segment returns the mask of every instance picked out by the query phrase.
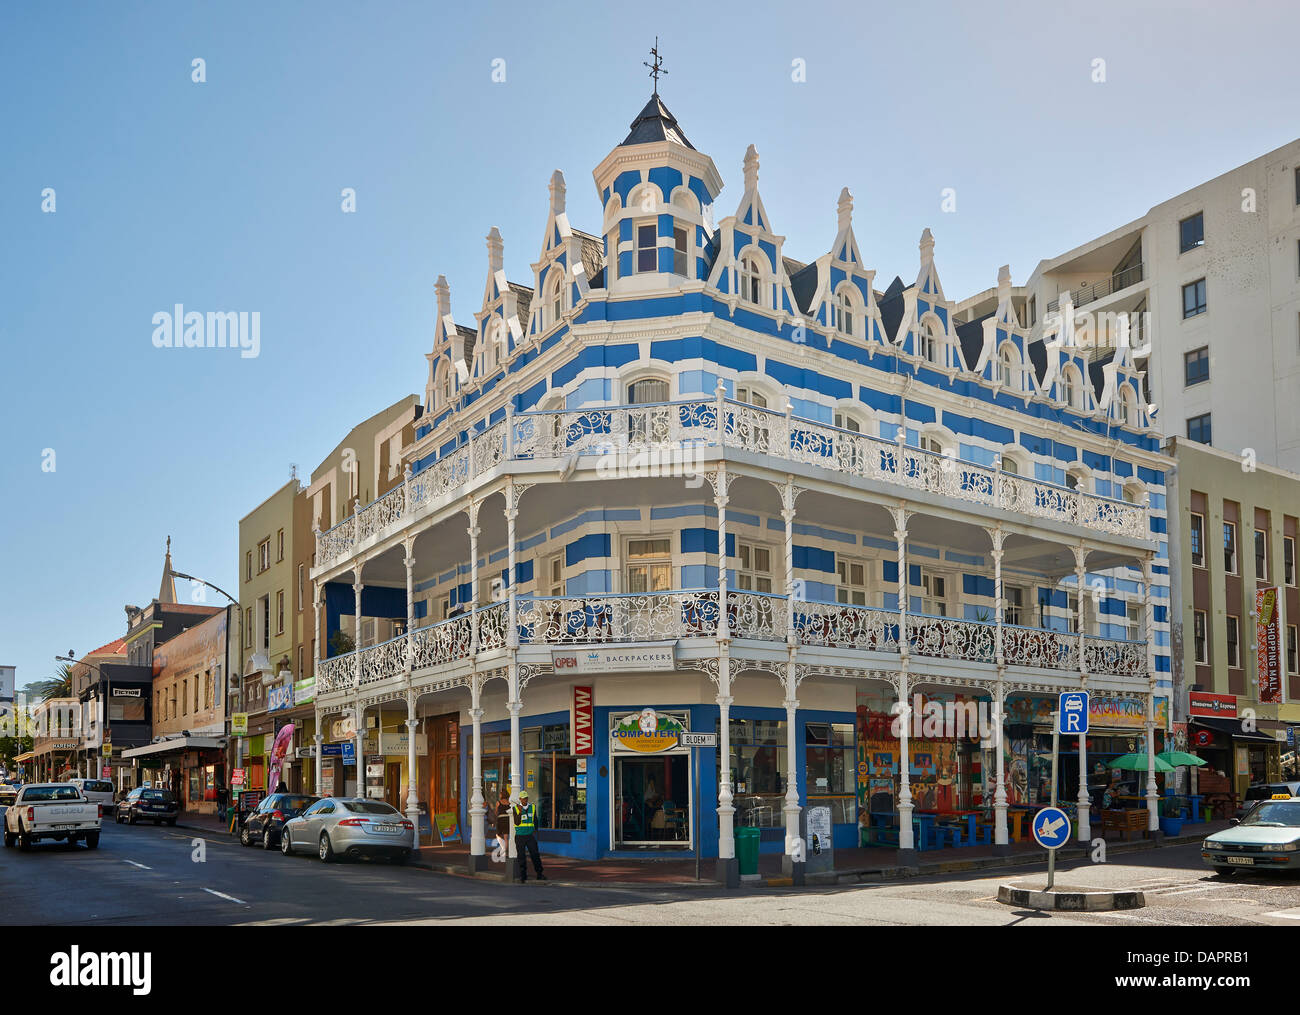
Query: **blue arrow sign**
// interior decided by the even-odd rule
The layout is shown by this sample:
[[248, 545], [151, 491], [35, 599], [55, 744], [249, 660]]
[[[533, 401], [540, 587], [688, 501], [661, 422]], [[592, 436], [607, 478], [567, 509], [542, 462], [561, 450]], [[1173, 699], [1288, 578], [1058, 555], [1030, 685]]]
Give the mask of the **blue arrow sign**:
[[1063, 735], [1072, 734], [1086, 734], [1088, 730], [1089, 708], [1089, 696], [1086, 690], [1060, 693], [1058, 709], [1058, 732]]
[[1035, 814], [1031, 824], [1032, 833], [1039, 845], [1052, 851], [1070, 842], [1071, 828], [1069, 817], [1058, 807], [1044, 807]]

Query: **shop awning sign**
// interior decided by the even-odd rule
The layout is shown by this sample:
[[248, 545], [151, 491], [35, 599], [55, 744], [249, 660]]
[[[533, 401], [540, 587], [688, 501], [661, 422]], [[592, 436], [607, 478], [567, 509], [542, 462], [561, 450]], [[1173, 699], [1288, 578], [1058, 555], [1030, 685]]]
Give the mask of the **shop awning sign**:
[[1237, 716], [1237, 699], [1235, 695], [1193, 691], [1189, 693], [1189, 714], [1192, 716], [1233, 718]]
[[291, 708], [294, 703], [293, 687], [290, 683], [269, 689], [267, 712], [272, 712]]
[[656, 645], [626, 646], [615, 648], [587, 648], [552, 652], [552, 664], [557, 675], [568, 673], [577, 674], [638, 671], [658, 671], [675, 669], [674, 643]]
[[611, 733], [612, 750], [617, 753], [633, 753], [650, 754], [659, 753], [677, 748], [681, 734], [686, 731], [684, 723], [671, 715], [656, 712], [653, 708], [646, 707], [639, 712], [629, 714], [615, 719]]

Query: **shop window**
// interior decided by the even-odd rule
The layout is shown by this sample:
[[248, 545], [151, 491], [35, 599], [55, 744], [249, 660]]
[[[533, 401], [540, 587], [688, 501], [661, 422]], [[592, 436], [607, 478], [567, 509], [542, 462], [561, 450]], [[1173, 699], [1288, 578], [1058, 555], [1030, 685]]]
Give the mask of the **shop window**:
[[[786, 723], [782, 720], [753, 720], [731, 719], [730, 724], [730, 767], [737, 827], [783, 827], [783, 812], [788, 764], [786, 745]], [[720, 720], [715, 723], [716, 732], [720, 733]], [[721, 760], [719, 751], [714, 753]]]
[[1192, 563], [1194, 567], [1204, 567], [1204, 519], [1202, 515], [1191, 513], [1190, 538]]
[[635, 539], [628, 541], [626, 561], [627, 591], [633, 594], [664, 592], [672, 588], [671, 542], [669, 538]]
[[854, 726], [850, 723], [806, 723], [805, 770], [807, 806], [830, 805], [833, 823], [857, 823], [856, 804], [857, 771], [854, 742]]
[[[579, 759], [568, 754], [570, 739], [569, 725], [565, 723], [524, 729], [519, 732], [524, 783], [536, 808], [538, 828], [584, 831], [587, 827], [587, 790], [578, 770]], [[483, 756], [481, 765], [484, 797], [488, 807], [487, 825], [490, 830], [495, 826], [495, 809], [502, 789], [510, 786], [511, 741], [509, 733], [482, 734]], [[473, 764], [473, 738], [469, 742], [470, 771]]]
[[866, 581], [867, 567], [864, 561], [842, 558], [837, 558], [837, 603], [861, 606], [867, 605], [867, 586]]
[[1197, 664], [1208, 664], [1207, 633], [1207, 615], [1205, 611], [1196, 610], [1194, 614], [1194, 659]]
[[1227, 663], [1229, 667], [1234, 668], [1240, 667], [1239, 620], [1238, 616], [1228, 615], [1226, 619], [1226, 631]]

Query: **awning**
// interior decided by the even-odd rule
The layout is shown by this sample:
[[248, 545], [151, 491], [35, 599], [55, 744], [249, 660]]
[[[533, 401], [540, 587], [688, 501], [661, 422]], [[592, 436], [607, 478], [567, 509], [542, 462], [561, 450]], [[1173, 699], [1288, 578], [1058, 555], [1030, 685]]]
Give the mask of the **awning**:
[[200, 737], [189, 736], [170, 739], [162, 742], [123, 750], [120, 755], [124, 759], [132, 759], [148, 756], [182, 752], [187, 750], [206, 749], [220, 749], [225, 747], [224, 738]]
[[1225, 718], [1190, 717], [1189, 724], [1210, 730], [1237, 740], [1253, 742], [1275, 744], [1280, 743], [1277, 739], [1267, 733], [1259, 731], [1249, 732], [1242, 730], [1240, 720]]
[[15, 763], [20, 764], [25, 763], [34, 759], [35, 755], [35, 751], [30, 751], [17, 755], [14, 759]]

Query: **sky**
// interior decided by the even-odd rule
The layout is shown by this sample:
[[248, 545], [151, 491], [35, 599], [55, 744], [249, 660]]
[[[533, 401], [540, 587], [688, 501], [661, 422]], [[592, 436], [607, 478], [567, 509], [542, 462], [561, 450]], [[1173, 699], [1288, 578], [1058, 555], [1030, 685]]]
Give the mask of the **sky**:
[[[550, 173], [566, 173], [570, 221], [598, 233], [601, 212], [590, 172], [621, 139], [652, 91], [644, 62], [657, 34], [666, 72], [659, 93], [695, 147], [712, 156], [725, 182], [716, 218], [732, 213], [741, 195], [741, 160], [751, 142], [760, 154], [760, 193], [787, 255], [810, 262], [832, 243], [840, 188], [853, 192], [855, 236], [881, 290], [896, 275], [915, 278], [921, 230], [932, 228], [944, 292], [955, 300], [991, 287], [1005, 262], [1019, 285], [1039, 262], [1134, 219], [1159, 202], [1294, 139], [1296, 6], [1291, 2], [888, 3], [541, 3], [141, 2], [52, 4], [9, 0], [0, 7], [0, 369], [0, 664], [18, 665], [18, 686], [52, 675], [55, 653], [85, 653], [126, 633], [124, 603], [144, 605], [157, 593], [167, 535], [176, 568], [236, 588], [238, 521], [297, 472], [305, 478], [352, 426], [409, 393], [423, 394], [434, 323], [434, 279], [447, 275], [456, 319], [472, 323], [487, 276], [486, 232], [501, 229], [508, 277], [528, 285], [543, 241]], [[188, 310], [259, 313], [260, 354], [244, 358], [236, 349], [156, 349], [153, 316], [181, 304]], [[355, 191], [355, 212], [343, 212], [343, 188]]]

